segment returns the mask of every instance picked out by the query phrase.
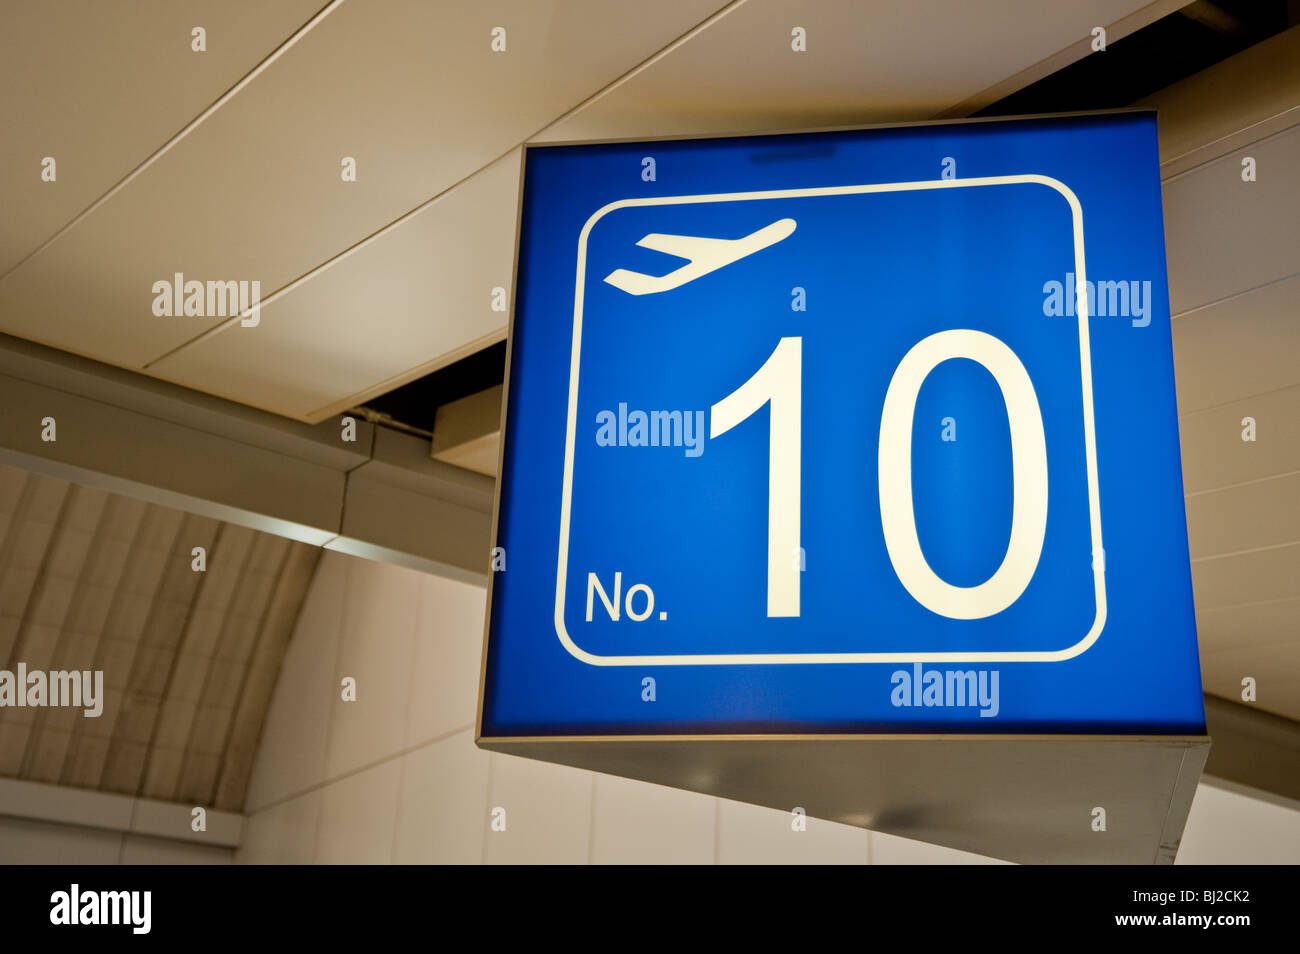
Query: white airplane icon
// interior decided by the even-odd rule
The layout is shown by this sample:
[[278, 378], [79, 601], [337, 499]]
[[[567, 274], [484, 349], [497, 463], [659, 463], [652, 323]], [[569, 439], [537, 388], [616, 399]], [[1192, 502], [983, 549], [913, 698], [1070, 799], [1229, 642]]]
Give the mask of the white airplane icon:
[[784, 217], [738, 240], [650, 233], [635, 244], [649, 249], [688, 260], [687, 264], [661, 276], [654, 276], [619, 268], [605, 277], [604, 281], [631, 295], [643, 295], [668, 291], [715, 271], [783, 240], [795, 231], [797, 221]]

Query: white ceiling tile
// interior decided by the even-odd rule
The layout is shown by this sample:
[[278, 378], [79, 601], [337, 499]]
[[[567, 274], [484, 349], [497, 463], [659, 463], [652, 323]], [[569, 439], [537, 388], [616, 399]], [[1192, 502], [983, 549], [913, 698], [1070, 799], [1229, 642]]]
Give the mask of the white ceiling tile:
[[[1244, 482], [1300, 471], [1300, 385], [1245, 398], [1212, 408], [1181, 415], [1180, 429], [1185, 493], [1191, 494]], [[1243, 421], [1247, 416], [1255, 420], [1255, 441], [1242, 441]]]
[[1177, 318], [1173, 323], [1173, 338], [1179, 410], [1186, 413], [1233, 401], [1248, 393], [1260, 393], [1300, 383], [1300, 274]]
[[260, 326], [248, 328], [232, 325], [163, 359], [150, 369], [153, 374], [184, 385], [303, 420], [315, 421], [431, 370], [472, 343], [480, 346], [504, 337], [506, 313], [491, 310], [493, 287], [511, 288], [520, 159], [518, 149], [450, 191], [412, 217], [264, 307]]
[[[1243, 704], [1291, 719], [1300, 720], [1300, 645], [1294, 642], [1290, 644], [1275, 644], [1245, 648], [1241, 647], [1225, 652], [1202, 653], [1203, 682], [1206, 691], [1239, 704]], [[1250, 703], [1242, 703], [1242, 680], [1247, 677], [1255, 679], [1256, 700]]]
[[1202, 610], [1197, 610], [1198, 637], [1202, 653], [1230, 650], [1238, 647], [1283, 642], [1293, 643], [1300, 635], [1296, 622], [1300, 617], [1300, 597], [1295, 598]]
[[[1165, 229], [1172, 311], [1177, 314], [1300, 272], [1300, 191], [1295, 184], [1295, 171], [1300, 168], [1300, 125], [1163, 183]], [[1241, 156], [1252, 155], [1257, 161], [1257, 181], [1243, 182]]]
[[[0, 6], [0, 87], [8, 92], [0, 100], [0, 181], [5, 183], [5, 215], [0, 220], [0, 276], [104, 194], [230, 88], [312, 16], [325, 0], [186, 0], [131, 0], [129, 6], [97, 0], [60, 0], [56, 3], [7, 2]], [[200, 25], [207, 31], [207, 52], [193, 52], [191, 30]], [[46, 157], [56, 159], [56, 181], [41, 181], [41, 162]]]
[[1192, 563], [1192, 577], [1196, 606], [1202, 610], [1263, 601], [1291, 599], [1300, 596], [1300, 543], [1275, 549], [1261, 550]]
[[[713, 12], [719, 0], [669, 0], [637, 6], [593, 0], [514, 0], [480, 3], [389, 0], [383, 3], [346, 2], [321, 19], [303, 38], [127, 185], [45, 250], [0, 282], [0, 327], [16, 335], [128, 367], [141, 367], [220, 323], [212, 317], [162, 318], [152, 315], [153, 285], [178, 273], [202, 281], [259, 281], [263, 298], [355, 244], [499, 157]], [[343, 156], [357, 159], [357, 182], [343, 182], [340, 173]], [[507, 29], [506, 52], [491, 51], [491, 29]]]
[[1284, 476], [1189, 497], [1186, 502], [1190, 550], [1192, 559], [1300, 541], [1300, 472]]

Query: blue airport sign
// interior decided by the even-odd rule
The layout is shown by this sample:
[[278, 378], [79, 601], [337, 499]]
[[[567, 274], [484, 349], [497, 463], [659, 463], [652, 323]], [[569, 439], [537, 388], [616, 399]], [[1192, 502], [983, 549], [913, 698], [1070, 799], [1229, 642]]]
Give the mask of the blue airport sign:
[[934, 732], [1202, 734], [1204, 726], [1183, 498], [1154, 113], [1128, 112], [749, 137], [535, 147], [527, 149], [481, 721], [481, 736]]

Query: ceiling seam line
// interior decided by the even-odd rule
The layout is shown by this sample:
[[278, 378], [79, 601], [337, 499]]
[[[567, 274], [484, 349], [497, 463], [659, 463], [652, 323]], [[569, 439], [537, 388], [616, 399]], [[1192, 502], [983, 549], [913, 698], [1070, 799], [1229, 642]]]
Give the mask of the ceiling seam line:
[[731, 1], [599, 89], [521, 141], [520, 145], [530, 142], [553, 127], [578, 114], [661, 60], [745, 4], [748, 0], [731, 0]]
[[[44, 593], [52, 555], [66, 531], [67, 516], [75, 497], [79, 496], [81, 489], [77, 484], [69, 483], [60, 503], [51, 534], [47, 542], [27, 600], [15, 645], [15, 654], [32, 625], [29, 621], [35, 603]], [[19, 763], [18, 777], [22, 778], [34, 758], [34, 753], [52, 709], [48, 705], [39, 708], [34, 712], [22, 758]], [[62, 629], [60, 625], [50, 656], [50, 663], [58, 662], [55, 655]]]
[[[23, 479], [22, 488], [18, 494], [10, 520], [0, 541], [0, 573], [8, 574], [13, 561], [13, 554], [23, 521], [16, 519], [20, 513], [26, 513], [31, 506], [31, 500], [35, 493], [35, 486], [40, 476], [32, 472], [21, 471]], [[14, 639], [6, 656], [7, 670], [14, 671], [17, 660], [17, 653], [22, 640], [22, 626], [26, 613], [26, 603], [14, 635]], [[0, 725], [5, 721], [0, 718]]]
[[[1262, 641], [1236, 642], [1228, 646], [1211, 647], [1202, 645], [1198, 651], [1203, 662], [1206, 657], [1232, 654], [1231, 662], [1240, 665], [1242, 655], [1257, 651], [1267, 651], [1278, 648], [1289, 649], [1294, 646], [1294, 636], [1286, 636], [1266, 638]], [[1222, 697], [1229, 701], [1235, 701], [1235, 697]]]
[[[613, 89], [710, 26], [714, 22], [748, 1], [732, 0], [727, 5], [566, 111], [421, 203], [260, 299], [259, 310], [268, 306], [314, 277], [397, 228], [416, 215], [422, 212], [472, 178], [506, 157], [547, 130], [590, 105]], [[242, 321], [246, 314], [241, 312], [172, 348], [142, 365], [140, 370], [146, 370], [187, 348], [234, 326], [236, 321]]]
[[1171, 321], [1178, 320], [1196, 313], [1273, 286], [1300, 276], [1300, 270], [1256, 285], [1177, 313], [1171, 312]]
[[1274, 480], [1300, 475], [1300, 470], [1293, 470], [1277, 474], [1241, 481], [1207, 489], [1184, 494], [1184, 498], [1188, 499], [1262, 483]]
[[[123, 559], [121, 568], [113, 579], [108, 606], [98, 630], [95, 634], [95, 648], [91, 658], [92, 671], [104, 671], [103, 663], [106, 656], [105, 644], [111, 640], [108, 627], [120, 605], [121, 595], [121, 580], [126, 574], [127, 560]], [[118, 516], [129, 515], [131, 505], [138, 502], [131, 498], [126, 498], [109, 492], [105, 510], [118, 512]], [[131, 527], [126, 549], [129, 554], [139, 536], [149, 505], [141, 502], [139, 517]], [[87, 738], [104, 740], [106, 746], [111, 743], [111, 728], [108, 736], [92, 733], [88, 733], [79, 737], [76, 747], [79, 752], [82, 742]], [[106, 682], [104, 692], [104, 703], [107, 707], [108, 687]], [[66, 784], [78, 785], [75, 781]], [[102, 784], [102, 771], [99, 777]]]
[[[115, 792], [105, 787], [104, 782], [110, 764], [114, 764], [114, 751], [120, 752], [124, 745], [140, 745], [126, 735], [126, 714], [137, 699], [144, 698], [135, 689], [135, 676], [142, 662], [142, 651], [146, 649], [149, 627], [157, 610], [157, 597], [166, 573], [165, 567], [149, 595], [149, 607], [135, 640], [130, 670], [122, 687], [122, 703], [113, 722], [113, 732], [108, 741], [108, 752], [104, 757], [104, 766], [100, 768], [99, 789], [103, 792]], [[130, 550], [135, 550], [136, 543], [145, 537], [147, 526], [167, 511], [147, 503], [131, 540]], [[148, 763], [148, 746], [140, 765], [140, 774], [131, 786], [131, 797], [138, 798]], [[114, 608], [122, 592], [121, 577], [113, 600]], [[183, 518], [177, 525], [177, 533], [172, 536], [173, 547], [179, 533], [179, 526], [186, 524]], [[159, 711], [163, 707], [160, 696]], [[157, 726], [157, 715], [152, 723]], [[117, 789], [117, 794], [126, 794]], [[123, 569], [123, 578], [127, 572]]]
[[345, 1], [331, 1], [207, 107], [97, 199], [0, 276], [0, 284], [25, 264], [43, 252], [69, 231], [103, 205], [145, 171], [150, 166], [177, 145], [223, 105], [233, 98], [293, 46], [320, 21]]
[[[103, 504], [95, 523], [87, 553], [78, 572], [72, 598], [60, 629], [59, 637], [55, 650], [57, 660], [58, 651], [64, 647], [66, 638], [73, 635], [68, 621], [73, 620], [73, 613], [84, 604], [86, 591], [89, 587], [88, 577], [97, 556], [101, 553], [104, 534], [112, 512], [113, 495], [103, 491]], [[74, 754], [78, 751], [82, 733], [75, 730], [69, 731], [69, 739], [58, 774], [59, 784], [66, 784], [62, 780], [66, 778], [72, 766]], [[101, 681], [101, 695], [99, 702], [101, 713], [104, 702]], [[95, 638], [95, 648], [98, 649], [100, 634], [93, 634]], [[94, 651], [92, 651], [92, 681], [94, 670], [93, 665]], [[82, 702], [86, 702], [84, 692]], [[73, 725], [82, 725], [74, 721]]]
[[1185, 169], [1161, 178], [1162, 184], [1173, 182], [1206, 166], [1224, 159], [1236, 152], [1238, 148], [1247, 148], [1259, 143], [1265, 143], [1294, 129], [1296, 124], [1290, 125], [1247, 141], [1236, 147], [1231, 147], [1229, 141], [1259, 126], [1263, 126], [1300, 109], [1300, 104], [1287, 108], [1188, 150], [1160, 163], [1161, 168], [1172, 165], [1221, 144], [1228, 146], [1224, 151], [1210, 156]]
[[1237, 603], [1224, 604], [1217, 606], [1204, 608], [1198, 611], [1204, 613], [1220, 612], [1230, 610], [1237, 610], [1243, 607], [1271, 605], [1275, 604], [1300, 600], [1300, 595], [1291, 597], [1279, 597], [1261, 600], [1245, 601]]
[[[255, 530], [250, 530], [251, 538], [245, 551], [229, 602], [225, 605], [222, 620], [213, 643], [212, 654], [205, 669], [198, 699], [195, 705], [195, 727], [198, 722], [198, 716], [210, 698], [210, 692], [217, 664], [223, 661], [221, 655], [230, 637], [234, 615], [230, 609], [246, 600], [254, 556], [260, 544], [264, 542], [264, 534]], [[193, 742], [194, 736], [192, 731], [186, 743], [181, 771], [178, 777], [176, 791], [179, 799], [186, 776], [186, 770], [193, 761]], [[293, 542], [277, 536], [268, 536], [272, 542]], [[230, 716], [233, 722], [234, 716], [233, 709]], [[210, 802], [206, 807], [215, 808]]]
[[1300, 382], [1280, 386], [1252, 394], [1244, 395], [1239, 398], [1191, 411], [1178, 414], [1180, 420], [1200, 414], [1225, 408], [1248, 401], [1257, 399], [1300, 388]]
[[[146, 746], [144, 759], [136, 791], [136, 798], [154, 797], [144, 794], [149, 771], [153, 763], [159, 729], [170, 691], [191, 627], [195, 608], [201, 597], [209, 578], [205, 568], [191, 594], [175, 645], [175, 649], [159, 697], [158, 706]], [[176, 544], [181, 540], [189, 522], [205, 519], [191, 514], [186, 514], [179, 524], [171, 546], [173, 553], [179, 552]], [[226, 526], [225, 522], [217, 521], [217, 528], [210, 541], [211, 554], [215, 557]], [[154, 616], [154, 607], [151, 608], [142, 637], [147, 633]], [[184, 771], [186, 750], [182, 750], [180, 774]], [[202, 699], [202, 689], [195, 713], [196, 720]], [[158, 584], [161, 592], [166, 573]], [[174, 794], [168, 800], [175, 801], [179, 800]], [[205, 689], [208, 672], [205, 671]], [[178, 786], [172, 786], [173, 794]]]
[[[466, 175], [435, 195], [383, 226], [260, 299], [258, 306], [259, 310], [267, 307], [321, 273], [363, 249], [425, 210], [463, 184], [518, 148], [517, 144]], [[242, 313], [231, 317], [183, 342], [141, 365], [140, 371], [144, 371], [184, 350], [235, 326], [236, 322], [242, 322], [246, 315]]]
[[[131, 529], [122, 568], [114, 583], [113, 593], [108, 612], [105, 617], [104, 628], [95, 657], [95, 664], [101, 666], [105, 656], [103, 644], [111, 638], [107, 634], [110, 623], [120, 612], [124, 594], [123, 583], [129, 572], [132, 555], [143, 536], [145, 527], [151, 515], [152, 505], [142, 502], [137, 519]], [[109, 755], [120, 740], [116, 735], [117, 726], [123, 716], [132, 674], [140, 647], [139, 637], [131, 646], [132, 654], [126, 681], [121, 691], [121, 698], [107, 735], [96, 736], [105, 741], [105, 757], [97, 775], [98, 780], [93, 787], [100, 791], [107, 791], [104, 787]], [[137, 501], [121, 497], [117, 499], [133, 503]], [[133, 792], [129, 797], [135, 797]]]
[[1191, 558], [1189, 562], [1194, 564], [1232, 557], [1272, 551], [1300, 545], [1300, 539], [1287, 542], [1256, 547]]
[[[31, 607], [44, 589], [45, 579], [45, 569], [49, 564], [49, 551], [53, 550], [62, 532], [62, 524], [69, 498], [78, 485], [70, 481], [65, 481], [66, 489], [59, 501], [59, 510], [55, 514], [55, 521], [49, 533], [49, 538], [42, 550], [35, 574], [31, 581], [31, 590], [23, 601], [22, 616], [18, 617], [18, 632], [9, 651], [9, 669], [17, 669], [18, 650], [27, 644], [27, 631], [30, 627]], [[41, 480], [36, 474], [31, 474], [32, 482]]]

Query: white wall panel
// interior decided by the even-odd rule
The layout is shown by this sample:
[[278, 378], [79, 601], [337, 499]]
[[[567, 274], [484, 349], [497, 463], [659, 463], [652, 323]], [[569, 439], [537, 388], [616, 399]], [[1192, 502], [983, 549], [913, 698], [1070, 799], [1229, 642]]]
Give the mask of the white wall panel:
[[[375, 724], [375, 766], [362, 771], [327, 772], [303, 794], [255, 810], [247, 821], [237, 861], [259, 863], [362, 860], [403, 863], [843, 863], [907, 864], [992, 863], [990, 858], [813, 819], [804, 833], [790, 831], [790, 814], [664, 787], [478, 750], [470, 727], [422, 739], [421, 735], [461, 718], [467, 687], [455, 690], [461, 702], [444, 717], [418, 716], [412, 703], [412, 726], [425, 726], [394, 750], [390, 726], [382, 720]], [[334, 613], [349, 619], [417, 619], [412, 677], [445, 687], [448, 680], [477, 680], [476, 661], [481, 644], [482, 588], [440, 580], [404, 581], [409, 570], [375, 563], [355, 573], [357, 558], [338, 556], [322, 561], [317, 573], [334, 580], [353, 571], [340, 608], [337, 586], [313, 585], [302, 618], [321, 620]], [[1300, 864], [1300, 845], [1273, 836], [1300, 824], [1300, 812], [1276, 807], [1237, 793], [1224, 796], [1199, 796], [1183, 846], [1189, 857], [1198, 861], [1288, 858]], [[319, 626], [299, 626], [276, 692], [290, 699], [304, 696], [313, 680], [335, 695], [333, 680], [311, 657], [326, 641]], [[404, 625], [376, 625], [367, 635], [367, 649], [381, 659], [409, 658], [411, 637]], [[319, 748], [319, 716], [303, 708], [297, 719], [283, 718], [276, 741], [263, 740], [266, 751], [282, 751], [297, 738]], [[283, 788], [271, 759], [260, 755], [250, 790], [267, 793]], [[1300, 674], [1261, 664], [1261, 693], [1279, 691], [1280, 680]], [[1199, 824], [1206, 803], [1215, 810], [1204, 825], [1223, 825], [1231, 835], [1220, 837]], [[489, 825], [494, 807], [506, 809], [506, 831], [493, 833]], [[349, 727], [349, 746], [363, 746], [365, 734]]]

